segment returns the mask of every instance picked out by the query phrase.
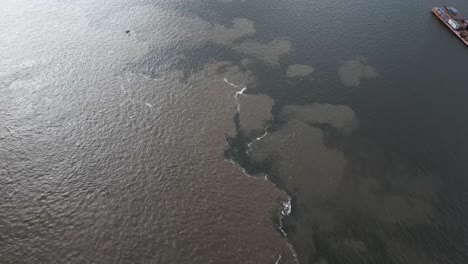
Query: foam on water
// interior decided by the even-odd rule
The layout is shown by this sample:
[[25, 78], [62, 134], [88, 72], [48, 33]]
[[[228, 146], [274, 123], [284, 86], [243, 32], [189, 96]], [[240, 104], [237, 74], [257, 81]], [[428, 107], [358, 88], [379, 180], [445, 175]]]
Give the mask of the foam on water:
[[291, 201], [291, 197], [288, 196], [288, 200], [287, 202], [283, 202], [283, 208], [281, 212], [281, 213], [283, 216], [287, 216], [290, 215], [292, 208]]
[[236, 85], [230, 82], [229, 81], [227, 78], [224, 78], [224, 82], [233, 87], [238, 88], [242, 88], [236, 92], [234, 96], [235, 100], [235, 101], [237, 105], [236, 111], [239, 113], [240, 111], [240, 105], [238, 101], [238, 96], [243, 94], [247, 88], [245, 85], [244, 87]]
[[[282, 207], [280, 210], [279, 219], [279, 223], [277, 227], [281, 233], [285, 238], [287, 245], [291, 252], [294, 258], [294, 262], [298, 264], [297, 254], [292, 245], [286, 238], [288, 234], [284, 231], [282, 222], [284, 217], [290, 215], [292, 210], [291, 197], [283, 190], [277, 186], [271, 181], [268, 179], [268, 175], [265, 173], [264, 179], [268, 181], [283, 192], [287, 197], [287, 201], [282, 201]], [[243, 94], [247, 88], [245, 85], [244, 87], [231, 83], [226, 77], [222, 80], [227, 84], [235, 88], [240, 89], [235, 93], [234, 98], [237, 105], [236, 113], [240, 113], [241, 108], [238, 100], [238, 96]], [[259, 141], [268, 135], [268, 128], [270, 127], [269, 125], [264, 128], [264, 133], [247, 144], [247, 152], [249, 152], [253, 143]], [[224, 159], [227, 161], [234, 164], [238, 165], [246, 176], [253, 177], [246, 170], [246, 169], [241, 166], [231, 159]], [[281, 263], [282, 257], [280, 253], [275, 263], [276, 264]]]
[[280, 253], [275, 263], [276, 264], [280, 264], [281, 262], [282, 257]]

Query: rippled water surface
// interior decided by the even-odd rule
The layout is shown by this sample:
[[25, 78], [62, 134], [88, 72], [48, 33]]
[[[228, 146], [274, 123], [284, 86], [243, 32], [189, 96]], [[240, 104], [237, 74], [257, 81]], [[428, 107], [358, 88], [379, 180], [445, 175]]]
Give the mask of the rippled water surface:
[[[467, 49], [429, 11], [438, 1], [292, 1], [286, 0], [134, 1], [3, 0], [0, 12], [0, 237], [0, 263], [351, 263], [468, 264], [468, 210], [467, 149]], [[456, 7], [468, 14], [468, 4], [460, 2]]]

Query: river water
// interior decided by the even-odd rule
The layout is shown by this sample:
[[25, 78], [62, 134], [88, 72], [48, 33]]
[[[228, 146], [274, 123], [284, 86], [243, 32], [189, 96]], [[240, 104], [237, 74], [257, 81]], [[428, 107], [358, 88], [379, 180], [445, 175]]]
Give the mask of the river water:
[[[254, 0], [166, 1], [120, 0], [116, 1], [4, 0], [0, 12], [0, 263], [409, 263], [468, 263], [468, 172], [467, 74], [466, 47], [429, 12], [438, 1], [358, 1]], [[457, 7], [468, 14], [468, 2], [457, 2]]]

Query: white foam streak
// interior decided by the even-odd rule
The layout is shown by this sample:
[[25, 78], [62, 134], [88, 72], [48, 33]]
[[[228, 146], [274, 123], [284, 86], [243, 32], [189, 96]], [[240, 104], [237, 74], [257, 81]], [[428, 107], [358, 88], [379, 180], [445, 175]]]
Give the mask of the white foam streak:
[[[268, 179], [268, 175], [266, 173], [265, 176], [265, 180], [267, 180], [277, 188], [281, 190], [288, 198], [288, 200], [282, 202], [282, 206], [279, 217], [279, 222], [277, 225], [277, 227], [285, 238], [288, 247], [292, 253], [292, 254], [294, 258], [294, 263], [298, 264], [299, 262], [297, 256], [297, 254], [294, 248], [287, 238], [287, 233], [284, 231], [282, 222], [284, 217], [290, 215], [292, 211], [292, 207], [291, 198], [286, 192], [277, 186], [271, 181]], [[282, 260], [279, 257], [278, 260], [274, 263], [281, 263], [278, 261]]]
[[[291, 197], [283, 191], [288, 198], [288, 200], [282, 202], [282, 207], [280, 212], [278, 229], [279, 229], [285, 238], [287, 237], [287, 235], [283, 228], [282, 220], [284, 216], [288, 216], [292, 210]], [[240, 89], [235, 93], [234, 98], [237, 105], [236, 112], [240, 113], [241, 108], [238, 100], [238, 96], [243, 94], [248, 87], [243, 87], [232, 83], [226, 78], [224, 78], [224, 82], [229, 85], [235, 88]], [[250, 152], [253, 143], [262, 139], [268, 135], [268, 128], [271, 126], [266, 126], [263, 134], [256, 138], [248, 144], [247, 152]], [[288, 247], [292, 253], [294, 258], [294, 263], [298, 263], [297, 255], [293, 247], [286, 238], [285, 240]], [[245, 175], [251, 177], [244, 168], [232, 160], [226, 158], [226, 161], [230, 162], [239, 166]], [[275, 263], [276, 264], [280, 264], [282, 259], [281, 253]], [[265, 174], [265, 180], [267, 180], [274, 185], [274, 183], [269, 180], [267, 174]], [[276, 189], [279, 187], [275, 185]]]
[[227, 78], [224, 78], [224, 82], [231, 86], [240, 89], [238, 88], [242, 88], [236, 92], [234, 96], [236, 104], [237, 104], [237, 107], [236, 110], [238, 114], [240, 111], [240, 105], [238, 101], [238, 96], [243, 94], [247, 88], [246, 86], [242, 87], [234, 84], [230, 82], [229, 81]]
[[266, 126], [264, 129], [264, 133], [258, 137], [253, 140], [253, 141], [248, 143], [248, 147], [247, 152], [248, 154], [251, 150], [251, 147], [253, 143], [262, 139], [268, 135], [268, 128], [271, 126]]
[[[287, 202], [283, 202], [283, 206], [279, 220], [278, 228], [286, 239], [285, 240], [289, 249], [290, 249], [294, 258], [294, 262], [297, 264], [299, 263], [297, 256], [297, 254], [294, 248], [287, 238], [287, 234], [284, 230], [282, 221], [284, 217], [285, 216], [289, 215], [291, 212], [292, 207], [291, 203], [291, 199], [288, 195], [288, 200]], [[280, 257], [277, 261], [276, 263], [280, 263], [278, 261], [280, 261]]]
[[230, 82], [229, 81], [227, 78], [224, 78], [224, 82], [230, 85], [231, 86], [235, 87], [236, 88], [240, 88], [240, 86], [238, 86]]
[[247, 173], [247, 171], [241, 166], [232, 160], [230, 159], [224, 159], [224, 160], [233, 164], [239, 167], [242, 171], [247, 177], [253, 178], [253, 176]]
[[276, 264], [280, 264], [280, 262], [282, 258], [281, 254], [280, 253], [275, 263]]
[[291, 201], [291, 197], [288, 196], [288, 200], [287, 202], [283, 202], [283, 209], [281, 210], [281, 214], [284, 216], [288, 216], [291, 212], [292, 208]]

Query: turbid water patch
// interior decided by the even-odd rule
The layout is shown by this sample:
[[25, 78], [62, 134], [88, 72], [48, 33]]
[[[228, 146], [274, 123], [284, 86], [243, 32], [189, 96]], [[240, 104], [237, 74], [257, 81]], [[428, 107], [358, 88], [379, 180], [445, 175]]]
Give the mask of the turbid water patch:
[[367, 80], [375, 78], [379, 75], [376, 69], [366, 63], [365, 59], [356, 59], [354, 60], [350, 60], [343, 63], [339, 68], [338, 73], [343, 84], [347, 86], [359, 86], [362, 80]]
[[[301, 263], [326, 264], [423, 263], [466, 264], [467, 260], [467, 195], [467, 103], [465, 46], [448, 38], [446, 30], [428, 11], [438, 3], [398, 0], [390, 2], [297, 1], [267, 0], [199, 1], [175, 0], [101, 2], [89, 0], [66, 1], [52, 0], [4, 0], [0, 12], [0, 92], [0, 226], [2, 263], [294, 263], [296, 254]], [[458, 2], [459, 10], [468, 10], [466, 2]], [[362, 20], [363, 9], [373, 16]]]
[[292, 50], [292, 46], [290, 41], [286, 39], [276, 39], [266, 43], [262, 43], [257, 41], [251, 40], [245, 41], [234, 47], [234, 51], [235, 50], [244, 54], [252, 56], [261, 62], [270, 65], [278, 65], [279, 61], [283, 56], [288, 54]]
[[293, 65], [289, 65], [286, 72], [286, 76], [292, 78], [298, 78], [296, 77], [302, 78], [306, 77], [310, 75], [314, 72], [314, 68], [313, 67], [308, 65], [295, 64]]
[[213, 62], [189, 73], [178, 70], [164, 56], [154, 63], [158, 74], [151, 74], [139, 65], [154, 48], [170, 50], [169, 55], [201, 43], [218, 43], [225, 46], [255, 32], [249, 19], [234, 19], [225, 26], [150, 5], [139, 5], [125, 1], [102, 4], [86, 1], [68, 3], [45, 0], [38, 4], [25, 1], [6, 1], [0, 19], [9, 30], [1, 33], [3, 41], [0, 48], [1, 90], [0, 118], [2, 127], [0, 134], [0, 193], [1, 199], [0, 244], [2, 263], [211, 263], [274, 263], [280, 254], [284, 261], [295, 262], [289, 245], [272, 221], [279, 218], [283, 202], [288, 200], [287, 196], [263, 178], [246, 177], [241, 168], [225, 160], [223, 153], [226, 146], [225, 134], [237, 132], [232, 117], [236, 112], [235, 89], [223, 81], [226, 78], [241, 85], [247, 85], [253, 78], [251, 73], [229, 63]]
[[270, 97], [261, 94], [257, 95], [246, 94], [238, 97], [238, 101], [240, 106], [240, 127], [248, 134], [249, 138], [255, 138], [260, 136], [264, 134], [268, 123], [272, 118], [271, 110], [273, 105], [273, 101]]

